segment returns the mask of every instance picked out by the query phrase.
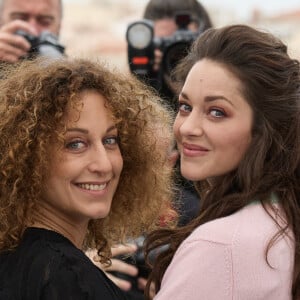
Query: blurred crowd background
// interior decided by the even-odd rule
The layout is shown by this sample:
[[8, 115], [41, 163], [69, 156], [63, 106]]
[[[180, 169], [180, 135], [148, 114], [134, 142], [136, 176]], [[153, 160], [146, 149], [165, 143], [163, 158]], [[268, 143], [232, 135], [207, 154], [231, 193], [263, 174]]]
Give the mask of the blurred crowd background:
[[[141, 19], [147, 0], [63, 0], [64, 6], [64, 13], [62, 29], [60, 40], [66, 47], [68, 55], [79, 57], [89, 57], [95, 59], [103, 59], [109, 62], [109, 64], [123, 70], [128, 69], [127, 62], [127, 57], [126, 30], [129, 23]], [[202, 0], [201, 2], [208, 11], [210, 15], [215, 27], [236, 23], [242, 23], [256, 26], [256, 27], [270, 31], [282, 39], [288, 44], [290, 53], [294, 57], [300, 59], [300, 0], [286, 0], [267, 0], [263, 1], [249, 0], [238, 1], [236, 0]]]

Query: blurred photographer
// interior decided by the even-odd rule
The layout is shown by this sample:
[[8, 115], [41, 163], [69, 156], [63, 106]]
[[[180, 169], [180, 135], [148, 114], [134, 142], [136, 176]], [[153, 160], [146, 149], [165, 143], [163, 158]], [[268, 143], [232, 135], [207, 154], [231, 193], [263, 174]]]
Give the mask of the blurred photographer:
[[[172, 69], [179, 60], [184, 57], [191, 43], [202, 33], [213, 25], [208, 14], [204, 7], [196, 0], [150, 0], [147, 5], [143, 17], [145, 19], [136, 22], [139, 26], [136, 28], [142, 28], [142, 25], [149, 26], [149, 38], [152, 34], [152, 40], [145, 50], [135, 49], [131, 45], [129, 34], [131, 29], [133, 40], [136, 36], [139, 44], [137, 48], [144, 42], [140, 38], [147, 35], [147, 29], [141, 29], [140, 32], [136, 31], [136, 34], [129, 25], [127, 33], [129, 66], [132, 72], [145, 79], [152, 86], [157, 90], [162, 98], [166, 99], [167, 103], [176, 110], [176, 105], [174, 102], [175, 91], [170, 76]], [[135, 65], [134, 56], [135, 54], [148, 57], [149, 58], [147, 62], [136, 60], [139, 65]]]
[[58, 55], [63, 52], [63, 48], [57, 41], [60, 31], [62, 16], [62, 0], [0, 0], [0, 61], [3, 62], [14, 63], [20, 59], [28, 56], [28, 52], [32, 51], [32, 44], [38, 45], [42, 43], [50, 46], [47, 51], [53, 50], [51, 53], [56, 51]]
[[[152, 21], [153, 25], [153, 31], [154, 39], [159, 41], [159, 45], [164, 44], [164, 41], [166, 46], [162, 47], [163, 53], [160, 48], [154, 49], [154, 60], [152, 66], [154, 76], [160, 76], [160, 78], [156, 77], [159, 83], [157, 89], [161, 97], [166, 100], [167, 104], [173, 108], [176, 115], [177, 111], [177, 98], [176, 89], [173, 84], [170, 74], [178, 61], [186, 55], [188, 48], [195, 39], [207, 29], [213, 27], [213, 25], [208, 13], [201, 3], [196, 0], [150, 0], [147, 5], [144, 12], [143, 18]], [[199, 207], [199, 198], [191, 182], [184, 179], [179, 172], [179, 159], [177, 163], [173, 162], [177, 173], [176, 183], [180, 190], [179, 191], [178, 197], [175, 201], [179, 199], [180, 207], [178, 208], [180, 217], [178, 226], [183, 226], [193, 219], [197, 215]], [[164, 63], [170, 59], [171, 63]], [[175, 51], [175, 56], [172, 55]]]

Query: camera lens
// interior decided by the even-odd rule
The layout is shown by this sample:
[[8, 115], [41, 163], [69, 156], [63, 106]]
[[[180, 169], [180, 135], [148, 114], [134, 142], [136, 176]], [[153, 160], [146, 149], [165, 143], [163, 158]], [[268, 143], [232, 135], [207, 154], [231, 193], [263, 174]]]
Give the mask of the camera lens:
[[149, 46], [149, 45], [152, 41], [153, 31], [151, 27], [149, 26], [147, 22], [137, 22], [128, 27], [127, 36], [127, 38], [128, 44], [137, 49], [143, 49]]
[[165, 74], [170, 75], [175, 66], [177, 65], [179, 61], [187, 55], [189, 47], [190, 47], [190, 43], [184, 42], [179, 42], [173, 44], [165, 51], [163, 59], [163, 66], [164, 72]]

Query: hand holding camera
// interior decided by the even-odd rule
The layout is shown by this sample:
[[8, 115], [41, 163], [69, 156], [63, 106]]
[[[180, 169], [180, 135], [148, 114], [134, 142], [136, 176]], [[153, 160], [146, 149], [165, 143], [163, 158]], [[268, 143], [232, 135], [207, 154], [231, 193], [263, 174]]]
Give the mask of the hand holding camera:
[[0, 27], [0, 61], [5, 62], [13, 63], [18, 61], [22, 56], [26, 55], [27, 51], [30, 49], [31, 45], [27, 40], [14, 33], [18, 30], [26, 31], [28, 34], [37, 35], [36, 30], [29, 23], [22, 20], [15, 20], [10, 22]]
[[35, 55], [46, 55], [52, 57], [57, 57], [63, 55], [64, 51], [64, 47], [60, 45], [56, 36], [50, 33], [43, 32], [39, 35], [34, 27], [27, 22], [22, 20], [14, 20], [3, 25], [0, 29], [0, 61], [4, 62], [13, 63], [17, 61], [22, 58], [31, 58]]
[[[105, 265], [100, 263], [95, 249], [91, 249], [86, 252], [86, 254], [96, 266], [105, 271], [108, 277], [118, 286], [124, 291], [128, 291], [132, 288], [131, 279], [138, 275], [138, 269], [133, 265], [123, 261], [119, 258], [125, 256], [129, 257], [134, 254], [137, 250], [137, 245], [133, 243], [131, 244], [123, 245], [119, 244], [112, 247], [112, 254], [111, 265]], [[115, 276], [116, 273], [122, 273], [124, 277]]]
[[46, 56], [50, 58], [56, 58], [61, 57], [64, 53], [65, 47], [58, 42], [58, 37], [53, 34], [47, 31], [43, 31], [39, 36], [32, 35], [27, 33], [27, 32], [21, 30], [17, 30], [15, 34], [24, 37], [30, 44], [30, 48], [25, 57], [25, 58], [29, 59], [34, 58], [38, 56]]

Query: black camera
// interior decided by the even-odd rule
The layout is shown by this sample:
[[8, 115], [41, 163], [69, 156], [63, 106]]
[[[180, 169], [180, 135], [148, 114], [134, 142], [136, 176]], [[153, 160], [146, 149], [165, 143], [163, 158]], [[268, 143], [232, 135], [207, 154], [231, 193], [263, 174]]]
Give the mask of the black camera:
[[[134, 242], [137, 246], [137, 251], [132, 255], [121, 255], [113, 258], [117, 258], [129, 264], [133, 265], [138, 269], [138, 273], [136, 277], [132, 277], [126, 274], [121, 273], [119, 272], [111, 271], [110, 273], [119, 278], [124, 279], [130, 282], [131, 282], [132, 286], [131, 290], [134, 291], [139, 291], [138, 287], [137, 278], [139, 277], [148, 278], [150, 271], [150, 269], [145, 260], [144, 251], [144, 247], [143, 249], [145, 238], [143, 235], [134, 240]], [[164, 246], [153, 251], [149, 254], [148, 258], [151, 263], [153, 263], [157, 255], [166, 250], [168, 246]]]
[[38, 56], [45, 56], [51, 58], [58, 58], [64, 55], [65, 47], [58, 42], [58, 40], [57, 36], [47, 31], [43, 31], [39, 36], [35, 36], [27, 33], [27, 32], [20, 30], [19, 30], [15, 33], [25, 38], [31, 45], [31, 47], [26, 58], [30, 59], [34, 58]]
[[[190, 14], [184, 13], [180, 13], [175, 16], [175, 21], [178, 27], [178, 29], [172, 36], [156, 38], [154, 37], [153, 22], [145, 19], [131, 23], [127, 29], [126, 36], [128, 47], [128, 61], [131, 72], [137, 75], [141, 79], [145, 81], [159, 91], [161, 90], [164, 80], [164, 76], [169, 76], [171, 72], [176, 65], [187, 53], [193, 41], [200, 35], [200, 31], [196, 32], [190, 31], [188, 27], [192, 20]], [[154, 53], [155, 49], [159, 49], [162, 53], [162, 60], [158, 71], [153, 71], [154, 59]]]

